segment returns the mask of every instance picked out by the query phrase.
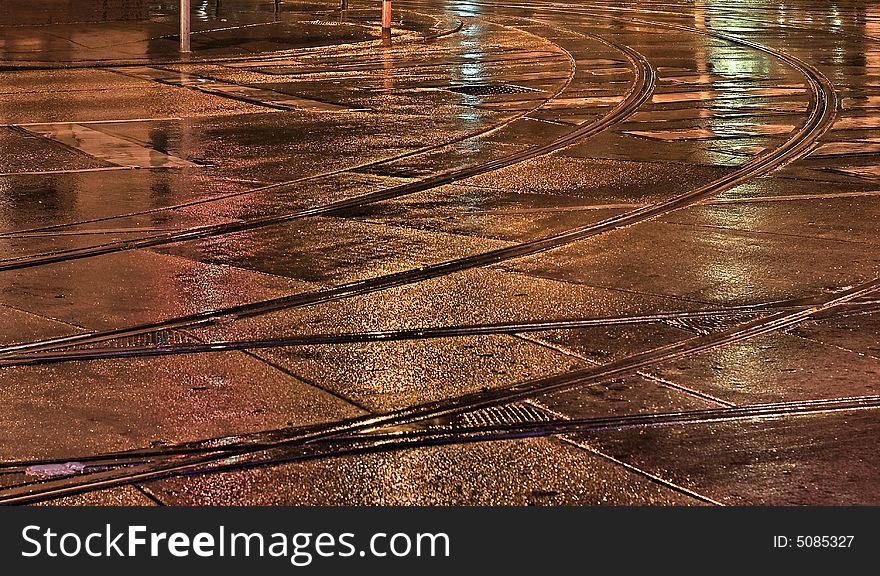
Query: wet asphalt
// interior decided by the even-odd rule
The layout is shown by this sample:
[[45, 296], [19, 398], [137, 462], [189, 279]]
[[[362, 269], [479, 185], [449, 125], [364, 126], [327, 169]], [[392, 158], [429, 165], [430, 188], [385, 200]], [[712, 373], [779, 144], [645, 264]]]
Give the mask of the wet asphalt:
[[[761, 504], [880, 504], [876, 439], [880, 424], [880, 9], [867, 2], [559, 2], [396, 0], [392, 42], [382, 41], [377, 3], [351, 1], [345, 13], [333, 2], [226, 0], [194, 5], [192, 55], [178, 53], [176, 2], [8, 2], [0, 8], [0, 468], [0, 503], [187, 505], [220, 504], [757, 505]], [[76, 474], [61, 473], [71, 461], [87, 466]]]

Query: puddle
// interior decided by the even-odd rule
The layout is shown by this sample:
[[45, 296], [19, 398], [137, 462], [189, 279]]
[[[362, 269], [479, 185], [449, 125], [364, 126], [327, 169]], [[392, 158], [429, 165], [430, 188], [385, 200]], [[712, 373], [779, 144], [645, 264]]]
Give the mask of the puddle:
[[352, 111], [349, 107], [303, 98], [257, 87], [245, 86], [213, 79], [202, 78], [196, 75], [147, 67], [129, 67], [114, 69], [117, 73], [145, 80], [191, 89], [218, 96], [244, 100], [253, 103], [270, 107], [323, 112]]
[[714, 131], [702, 128], [691, 128], [689, 129], [670, 130], [658, 131], [624, 131], [625, 134], [660, 140], [674, 141], [675, 140], [704, 140], [717, 138], [718, 136]]
[[861, 129], [880, 129], [880, 117], [875, 117], [841, 117], [836, 120], [833, 126], [834, 130]]
[[198, 167], [196, 164], [125, 139], [102, 132], [83, 125], [62, 123], [58, 124], [31, 125], [24, 128], [31, 133], [60, 142], [96, 158], [121, 166], [145, 168], [173, 168]]
[[833, 142], [822, 144], [813, 154], [813, 156], [840, 156], [854, 154], [871, 154], [880, 153], [880, 138], [847, 142]]
[[78, 473], [82, 471], [87, 467], [83, 464], [78, 462], [65, 462], [67, 463], [55, 464], [36, 465], [27, 467], [25, 471], [26, 475], [33, 476], [53, 477], [66, 476]]
[[597, 76], [606, 76], [626, 74], [631, 74], [632, 72], [631, 68], [621, 67], [615, 67], [611, 68], [603, 68], [589, 69], [584, 71], [588, 73]]
[[857, 166], [842, 168], [836, 168], [832, 170], [837, 172], [860, 177], [872, 179], [880, 179], [880, 165], [869, 165], [867, 166]]
[[622, 96], [598, 96], [594, 97], [564, 98], [553, 99], [544, 105], [544, 108], [553, 109], [575, 107], [591, 107], [615, 105], [619, 104], [622, 100]]
[[684, 85], [708, 85], [713, 83], [718, 78], [705, 74], [698, 74], [700, 75], [680, 76], [675, 76], [661, 77], [661, 81], [666, 83]]
[[708, 101], [714, 99], [717, 94], [713, 91], [695, 91], [691, 92], [663, 93], [655, 93], [650, 102], [657, 103], [672, 103], [687, 102]]

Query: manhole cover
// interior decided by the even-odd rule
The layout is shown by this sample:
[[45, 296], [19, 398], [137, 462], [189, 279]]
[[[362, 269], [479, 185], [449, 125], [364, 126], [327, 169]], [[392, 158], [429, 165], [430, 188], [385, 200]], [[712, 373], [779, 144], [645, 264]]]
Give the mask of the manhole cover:
[[446, 90], [472, 96], [497, 95], [514, 94], [534, 92], [539, 91], [534, 89], [515, 85], [505, 84], [483, 84], [481, 85], [469, 85], [453, 86], [445, 88]]

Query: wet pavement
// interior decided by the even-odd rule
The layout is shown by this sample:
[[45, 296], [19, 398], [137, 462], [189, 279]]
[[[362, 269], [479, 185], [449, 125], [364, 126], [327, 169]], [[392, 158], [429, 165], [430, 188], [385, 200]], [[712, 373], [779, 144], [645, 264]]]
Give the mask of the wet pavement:
[[53, 0], [46, 7], [9, 0], [0, 13], [0, 502], [60, 504], [476, 504], [509, 505], [606, 504], [880, 504], [876, 438], [880, 417], [880, 9], [867, 2], [557, 2], [396, 0], [392, 41], [381, 38], [378, 3], [252, 0], [194, 1], [192, 54], [179, 54], [176, 2]]

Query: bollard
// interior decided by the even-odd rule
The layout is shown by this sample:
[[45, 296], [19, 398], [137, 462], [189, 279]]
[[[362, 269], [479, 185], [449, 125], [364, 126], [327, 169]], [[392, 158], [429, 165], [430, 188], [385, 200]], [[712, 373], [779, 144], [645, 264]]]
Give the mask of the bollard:
[[180, 0], [180, 53], [191, 53], [190, 36], [191, 29], [190, 16], [190, 0]]
[[392, 6], [391, 0], [382, 0], [382, 28], [383, 32], [391, 30]]
[[392, 7], [391, 0], [382, 0], [382, 46], [390, 46], [392, 38], [391, 27]]

